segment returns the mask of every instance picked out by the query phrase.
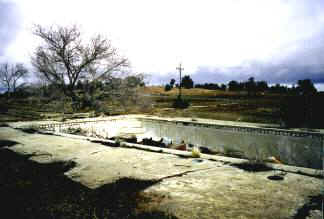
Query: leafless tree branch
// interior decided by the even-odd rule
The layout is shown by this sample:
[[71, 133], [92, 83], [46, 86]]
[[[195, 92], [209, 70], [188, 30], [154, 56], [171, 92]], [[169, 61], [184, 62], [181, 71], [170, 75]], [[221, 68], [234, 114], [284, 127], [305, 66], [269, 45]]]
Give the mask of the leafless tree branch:
[[24, 65], [20, 63], [14, 64], [10, 64], [8, 62], [0, 64], [0, 84], [2, 84], [7, 90], [8, 96], [11, 91], [14, 92], [15, 92], [17, 87], [18, 87], [18, 81], [24, 77], [28, 74], [28, 70], [24, 67]]
[[118, 56], [117, 51], [112, 45], [111, 42], [101, 35], [97, 35], [92, 38], [87, 43], [83, 42], [79, 28], [75, 25], [66, 27], [58, 26], [47, 28], [36, 24], [33, 31], [34, 34], [43, 40], [43, 44], [38, 47], [32, 57], [32, 64], [38, 72], [44, 76], [48, 82], [56, 85], [62, 89], [65, 94], [75, 100], [76, 96], [75, 89], [77, 82], [82, 79], [86, 79], [91, 81], [102, 80], [117, 71], [121, 71], [124, 68], [129, 66], [129, 62], [126, 58]]

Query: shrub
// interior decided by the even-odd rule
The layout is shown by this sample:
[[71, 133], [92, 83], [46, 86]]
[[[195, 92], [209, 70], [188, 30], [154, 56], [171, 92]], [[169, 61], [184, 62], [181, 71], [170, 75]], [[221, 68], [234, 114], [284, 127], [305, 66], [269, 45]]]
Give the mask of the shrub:
[[192, 157], [199, 158], [201, 154], [200, 151], [201, 150], [197, 147], [193, 147], [192, 152]]
[[165, 88], [164, 89], [166, 92], [171, 90], [172, 88], [170, 84], [165, 85]]
[[181, 84], [181, 86], [187, 89], [190, 89], [194, 87], [194, 83], [190, 76], [189, 75], [185, 75], [182, 79]]
[[189, 105], [189, 101], [182, 99], [179, 95], [178, 97], [173, 103], [173, 108], [178, 108], [183, 109], [188, 108], [190, 104]]
[[318, 95], [305, 95], [291, 96], [284, 98], [281, 104], [280, 109], [280, 113], [282, 122], [282, 126], [289, 128], [295, 127], [314, 128], [322, 128], [323, 126], [324, 119], [323, 115], [324, 105], [322, 104], [324, 99], [324, 95], [316, 94]]

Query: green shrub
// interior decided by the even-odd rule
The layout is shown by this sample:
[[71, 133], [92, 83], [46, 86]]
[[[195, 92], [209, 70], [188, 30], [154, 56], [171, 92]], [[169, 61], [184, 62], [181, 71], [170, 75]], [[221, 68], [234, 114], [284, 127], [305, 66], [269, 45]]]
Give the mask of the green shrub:
[[172, 88], [170, 84], [169, 84], [165, 85], [164, 91], [165, 90], [166, 91], [170, 91]]
[[292, 128], [323, 128], [324, 117], [323, 116], [324, 105], [322, 104], [324, 99], [324, 95], [317, 94], [315, 95], [307, 95], [289, 96], [283, 99], [280, 106], [280, 114], [283, 127]]
[[188, 108], [190, 104], [188, 100], [186, 100], [182, 99], [179, 95], [178, 97], [173, 103], [173, 108], [178, 108], [183, 109]]
[[192, 152], [192, 157], [197, 158], [199, 158], [201, 155], [200, 149], [197, 147], [193, 147]]

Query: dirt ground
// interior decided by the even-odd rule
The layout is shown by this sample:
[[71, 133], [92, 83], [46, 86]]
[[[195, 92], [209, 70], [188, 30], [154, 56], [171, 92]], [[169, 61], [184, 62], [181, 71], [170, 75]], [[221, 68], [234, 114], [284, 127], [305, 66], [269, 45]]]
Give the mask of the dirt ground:
[[[163, 214], [154, 212], [165, 212], [167, 218], [300, 218], [320, 218], [322, 213], [320, 204], [323, 193], [323, 179], [293, 173], [281, 172], [277, 170], [267, 170], [255, 172], [249, 172], [222, 160], [211, 160], [185, 157], [175, 154], [156, 153], [138, 149], [109, 146], [80, 139], [76, 139], [59, 136], [36, 133], [30, 133], [8, 127], [0, 127], [0, 133], [1, 153], [11, 151], [18, 155], [28, 156], [28, 160], [41, 164], [51, 165], [59, 162], [75, 164], [69, 168], [63, 169], [64, 175], [68, 180], [76, 184], [69, 185], [69, 191], [77, 185], [87, 189], [87, 192], [96, 191], [102, 191], [101, 196], [95, 196], [103, 199], [107, 196], [116, 199], [121, 198], [105, 188], [124, 183], [125, 190], [123, 194], [126, 198], [135, 202], [134, 212], [153, 212], [151, 218], [157, 218], [153, 214]], [[100, 216], [91, 213], [92, 218], [105, 218], [105, 209], [109, 209], [113, 213], [116, 206], [111, 207], [108, 203], [100, 203]], [[58, 180], [58, 185], [52, 188], [57, 194], [64, 193], [66, 184]], [[147, 183], [143, 186], [131, 186], [133, 181], [128, 179], [132, 179]], [[68, 212], [60, 212], [60, 214], [52, 214], [58, 218], [67, 218]], [[267, 178], [276, 175], [282, 175], [284, 180], [271, 180]], [[131, 218], [116, 211], [116, 218]], [[89, 212], [81, 209], [78, 216], [73, 218], [84, 218], [83, 212]], [[28, 185], [21, 190], [28, 194]], [[45, 215], [51, 215], [49, 210], [44, 209]], [[0, 187], [4, 188], [6, 183], [0, 181]], [[28, 210], [28, 203], [25, 203], [23, 208]], [[134, 189], [140, 196], [133, 196]], [[69, 201], [65, 205], [72, 205]]]

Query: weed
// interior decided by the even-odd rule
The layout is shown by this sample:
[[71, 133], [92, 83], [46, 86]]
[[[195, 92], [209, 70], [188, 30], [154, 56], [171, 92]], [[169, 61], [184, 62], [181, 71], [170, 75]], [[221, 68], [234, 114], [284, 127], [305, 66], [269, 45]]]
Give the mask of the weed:
[[187, 100], [182, 99], [179, 95], [175, 101], [174, 101], [172, 106], [175, 108], [183, 109], [188, 108], [190, 104], [189, 105], [189, 101]]
[[201, 155], [201, 153], [198, 147], [194, 146], [196, 147], [193, 147], [192, 152], [192, 157], [197, 158], [199, 158]]

